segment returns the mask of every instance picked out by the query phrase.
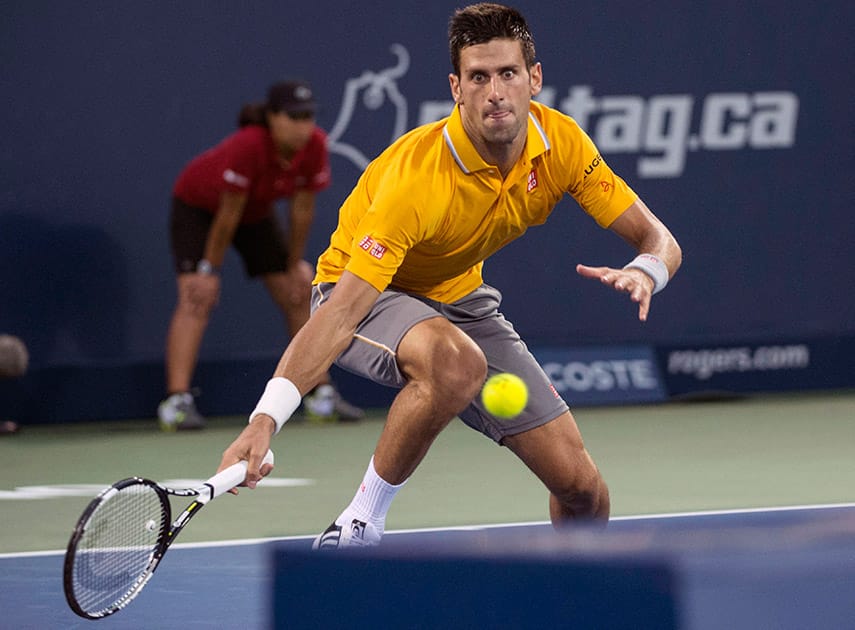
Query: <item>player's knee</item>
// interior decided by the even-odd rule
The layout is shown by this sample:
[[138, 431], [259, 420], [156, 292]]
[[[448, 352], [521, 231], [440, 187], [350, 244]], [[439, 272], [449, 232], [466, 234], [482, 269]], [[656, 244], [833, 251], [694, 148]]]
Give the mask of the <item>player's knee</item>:
[[551, 489], [553, 495], [563, 508], [565, 513], [573, 514], [574, 520], [583, 519], [592, 519], [603, 520], [608, 518], [610, 507], [610, 503], [608, 487], [599, 471], [595, 467], [591, 470], [585, 470], [570, 478], [565, 479], [562, 483]]
[[486, 378], [487, 372], [487, 362], [485, 356], [478, 346], [467, 338], [462, 341], [452, 340], [438, 348], [434, 358], [435, 364], [434, 374], [441, 384], [441, 392], [459, 411], [466, 407], [479, 392]]
[[457, 353], [454, 359], [455, 367], [451, 370], [454, 380], [452, 384], [454, 391], [459, 392], [461, 405], [468, 405], [471, 401], [480, 391], [487, 377], [487, 363], [486, 358], [480, 348], [467, 347], [464, 351]]

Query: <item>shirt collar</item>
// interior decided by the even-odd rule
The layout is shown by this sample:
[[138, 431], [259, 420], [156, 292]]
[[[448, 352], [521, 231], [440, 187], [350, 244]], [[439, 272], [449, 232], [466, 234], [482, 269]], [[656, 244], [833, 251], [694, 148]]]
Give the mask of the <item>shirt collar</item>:
[[[484, 161], [475, 148], [464, 129], [459, 109], [459, 105], [455, 105], [454, 109], [449, 117], [443, 130], [443, 137], [456, 162], [462, 171], [466, 174], [493, 167]], [[529, 161], [545, 152], [551, 148], [549, 140], [543, 129], [530, 109], [528, 119], [527, 143], [524, 151]]]

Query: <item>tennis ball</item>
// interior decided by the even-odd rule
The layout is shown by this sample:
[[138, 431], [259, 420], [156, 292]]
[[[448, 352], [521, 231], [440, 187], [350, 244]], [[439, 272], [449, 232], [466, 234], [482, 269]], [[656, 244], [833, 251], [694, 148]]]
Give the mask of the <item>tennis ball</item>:
[[522, 412], [528, 402], [528, 389], [524, 381], [519, 377], [510, 373], [499, 373], [490, 377], [486, 382], [481, 393], [481, 399], [487, 411], [498, 418], [507, 419], [513, 418]]
[[146, 522], [145, 526], [146, 530], [150, 531], [151, 532], [155, 531], [157, 527], [157, 524], [155, 520], [151, 519]]

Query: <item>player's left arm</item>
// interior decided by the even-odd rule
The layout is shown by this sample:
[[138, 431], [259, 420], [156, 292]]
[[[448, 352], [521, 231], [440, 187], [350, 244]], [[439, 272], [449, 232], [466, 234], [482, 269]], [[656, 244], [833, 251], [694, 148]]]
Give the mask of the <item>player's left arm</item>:
[[585, 277], [596, 279], [618, 291], [628, 293], [632, 301], [639, 304], [639, 320], [646, 321], [649, 311], [652, 294], [662, 289], [669, 280], [676, 273], [682, 262], [682, 250], [671, 232], [639, 198], [609, 226], [610, 230], [618, 235], [635, 248], [639, 255], [625, 267], [619, 269], [608, 267], [592, 267], [584, 265], [577, 265], [576, 269], [579, 274]]

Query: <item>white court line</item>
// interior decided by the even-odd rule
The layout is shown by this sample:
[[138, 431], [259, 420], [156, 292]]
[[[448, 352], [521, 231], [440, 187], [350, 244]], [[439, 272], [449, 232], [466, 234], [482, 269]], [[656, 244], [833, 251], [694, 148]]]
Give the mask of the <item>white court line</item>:
[[[681, 518], [781, 512], [855, 508], [855, 503], [838, 503], [834, 504], [822, 504], [717, 510], [633, 515], [612, 517], [609, 522], [618, 521], [658, 520]], [[431, 528], [403, 529], [386, 531], [384, 535], [439, 532], [448, 531], [474, 531], [491, 529], [549, 525], [549, 521], [532, 521], [528, 522], [452, 526]], [[171, 548], [196, 548], [244, 546], [291, 540], [313, 540], [317, 534], [277, 537], [184, 543], [175, 543]], [[65, 549], [45, 551], [0, 553], [0, 559], [64, 555]]]

